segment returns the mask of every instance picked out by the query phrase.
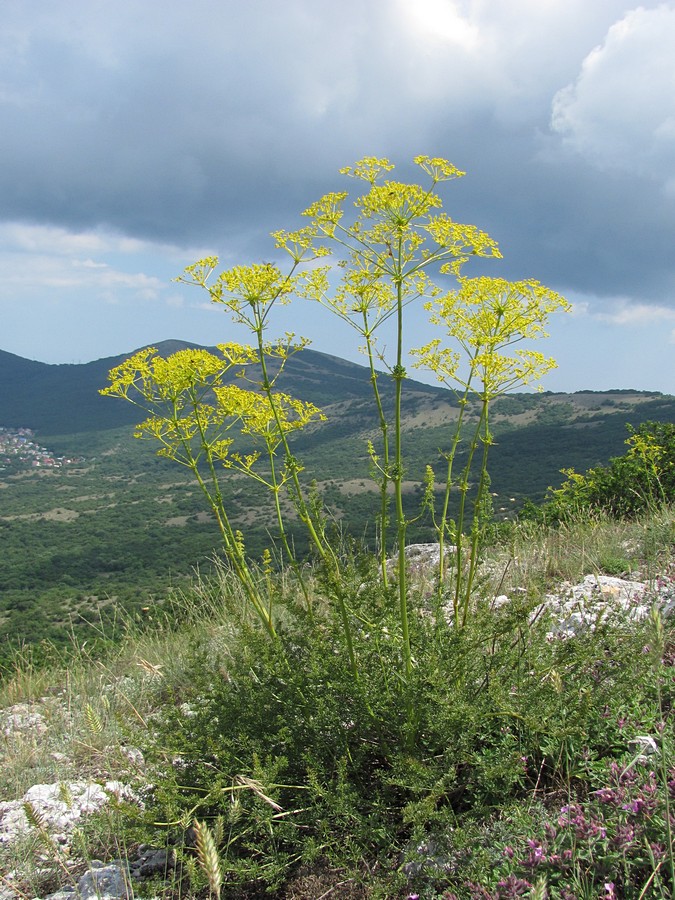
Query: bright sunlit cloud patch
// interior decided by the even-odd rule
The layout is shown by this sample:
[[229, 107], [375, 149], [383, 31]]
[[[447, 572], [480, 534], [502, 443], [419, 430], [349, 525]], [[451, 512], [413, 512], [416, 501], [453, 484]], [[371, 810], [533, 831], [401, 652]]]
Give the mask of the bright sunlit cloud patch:
[[399, 5], [403, 14], [414, 30], [424, 37], [447, 42], [455, 44], [467, 50], [474, 50], [479, 45], [479, 29], [460, 13], [454, 0], [402, 0]]

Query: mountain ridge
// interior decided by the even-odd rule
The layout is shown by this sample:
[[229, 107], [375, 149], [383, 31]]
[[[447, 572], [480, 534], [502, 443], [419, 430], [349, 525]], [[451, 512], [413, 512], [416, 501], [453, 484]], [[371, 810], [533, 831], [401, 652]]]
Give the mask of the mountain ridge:
[[[138, 411], [128, 404], [114, 403], [97, 392], [107, 384], [108, 371], [141, 350], [153, 346], [164, 356], [185, 348], [215, 351], [215, 347], [174, 339], [168, 339], [125, 353], [81, 363], [49, 363], [28, 359], [0, 349], [0, 422], [3, 427], [29, 427], [44, 436], [71, 434], [86, 431], [111, 429], [136, 423]], [[370, 370], [364, 365], [351, 362], [334, 355], [306, 348], [286, 361], [285, 390], [320, 406], [356, 400], [367, 401], [371, 396]], [[655, 391], [616, 389], [601, 391], [587, 389], [571, 393], [545, 391], [538, 396], [559, 400], [587, 395], [638, 400], [669, 399], [670, 395]], [[444, 398], [451, 402], [454, 395], [446, 388], [406, 378], [406, 394], [423, 398]], [[384, 376], [380, 384], [386, 396], [389, 387]], [[522, 394], [511, 394], [507, 397], [518, 397]]]
[[[0, 393], [0, 425], [8, 427], [29, 427], [44, 435], [76, 433], [90, 430], [109, 429], [135, 423], [139, 412], [127, 404], [114, 403], [98, 394], [100, 388], [105, 387], [109, 370], [146, 347], [155, 347], [161, 355], [168, 355], [183, 348], [204, 349], [214, 352], [217, 348], [171, 339], [146, 346], [118, 356], [102, 358], [85, 363], [49, 364], [31, 360], [0, 350], [0, 383], [9, 389]], [[306, 348], [288, 359], [284, 376], [287, 391], [318, 405], [355, 399], [366, 399], [370, 392], [370, 373], [367, 367], [344, 360], [339, 357]], [[411, 388], [430, 397], [448, 393], [445, 389], [409, 380]]]

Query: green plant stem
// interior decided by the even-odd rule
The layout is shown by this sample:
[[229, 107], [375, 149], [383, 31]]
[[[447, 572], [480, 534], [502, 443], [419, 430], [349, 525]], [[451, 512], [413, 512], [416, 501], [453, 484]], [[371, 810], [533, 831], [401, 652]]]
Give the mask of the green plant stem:
[[383, 584], [386, 584], [388, 579], [386, 566], [387, 550], [388, 510], [388, 496], [389, 468], [390, 460], [388, 426], [377, 382], [378, 376], [375, 366], [371, 334], [368, 325], [366, 312], [364, 310], [363, 314], [364, 322], [364, 332], [370, 371], [370, 378], [378, 414], [380, 430], [383, 438], [383, 464], [381, 468], [382, 476], [380, 484], [381, 507], [380, 512], [380, 565]]
[[274, 463], [274, 454], [270, 452], [269, 457], [272, 488], [279, 535], [284, 551], [295, 574], [304, 597], [307, 610], [311, 618], [313, 615], [312, 605], [308, 587], [302, 573], [301, 568], [290, 546], [285, 528], [280, 502], [280, 496], [281, 485], [277, 483], [276, 470]]
[[[405, 553], [407, 524], [403, 507], [402, 491], [403, 473], [402, 434], [402, 416], [401, 412], [402, 388], [405, 372], [402, 362], [403, 354], [403, 278], [401, 270], [402, 241], [400, 237], [397, 248], [398, 270], [396, 279], [397, 295], [397, 346], [396, 365], [393, 372], [395, 384], [395, 416], [394, 420], [395, 436], [395, 450], [393, 474], [392, 479], [394, 486], [397, 527], [398, 563], [398, 587], [401, 633], [403, 649], [404, 679], [407, 689], [412, 673], [412, 659], [410, 642], [407, 599], [407, 585]], [[412, 705], [409, 695], [407, 700], [409, 720], [412, 715]]]
[[246, 560], [242, 552], [226, 513], [218, 479], [208, 441], [198, 413], [196, 417], [198, 423], [201, 445], [206, 457], [210, 476], [214, 489], [213, 495], [199, 472], [198, 459], [194, 458], [191, 448], [183, 441], [183, 445], [191, 469], [215, 516], [223, 541], [227, 555], [234, 567], [238, 578], [243, 587], [248, 598], [271, 638], [276, 640], [277, 636], [270, 613], [263, 602], [254, 583]]
[[[460, 485], [460, 501], [457, 524], [455, 563], [456, 569], [456, 579], [453, 606], [455, 627], [460, 627], [461, 623], [459, 617], [460, 606], [463, 606], [462, 600], [464, 588], [463, 567], [463, 557], [464, 553], [463, 542], [463, 531], [466, 512], [466, 503], [469, 486], [469, 477], [471, 472], [474, 456], [479, 442], [483, 417], [482, 413], [473, 435], [469, 449], [468, 457], [461, 476]], [[463, 601], [468, 603], [468, 598]]]
[[[303, 491], [298, 476], [297, 469], [271, 388], [262, 338], [262, 323], [256, 331], [258, 346], [258, 353], [262, 375], [262, 386], [273, 414], [285, 456], [294, 491], [297, 509], [301, 520], [307, 529], [311, 539], [322, 561], [326, 562], [331, 560], [337, 570], [337, 564], [332, 550], [320, 536], [316, 529], [305, 500]], [[270, 449], [270, 458], [275, 454]]]
[[[303, 594], [309, 616], [313, 615], [309, 591], [300, 567], [290, 545], [286, 531], [280, 501], [281, 484], [277, 480], [274, 450], [268, 445], [268, 456], [270, 468], [271, 485], [280, 540], [285, 553], [294, 571]], [[264, 383], [269, 386], [262, 344], [259, 340], [259, 353], [261, 360]], [[280, 427], [280, 420], [275, 406], [272, 400], [271, 389], [267, 389], [268, 402], [273, 410], [278, 429]]]
[[457, 449], [461, 438], [461, 431], [470, 389], [470, 380], [469, 378], [463, 395], [459, 400], [460, 409], [456, 428], [451, 447], [447, 459], [446, 484], [440, 521], [436, 527], [438, 537], [439, 547], [438, 590], [440, 598], [445, 576], [445, 539], [447, 528], [449, 505], [453, 483], [453, 467]]
[[[211, 444], [208, 439], [200, 412], [201, 399], [192, 387], [188, 393], [198, 430], [201, 452], [196, 457], [188, 440], [180, 439], [187, 465], [191, 470], [211, 509], [215, 516], [227, 555], [250, 602], [271, 638], [276, 640], [276, 633], [271, 616], [271, 611], [266, 608], [253, 581], [247, 562], [240, 548], [225, 509], [221, 490], [211, 451]], [[199, 459], [203, 452], [206, 459], [213, 491], [209, 489], [199, 470]], [[177, 424], [179, 417], [175, 399], [172, 403], [172, 412], [173, 422]]]
[[489, 412], [489, 397], [483, 393], [481, 416], [479, 424], [479, 430], [482, 422], [483, 442], [483, 449], [479, 482], [473, 508], [471, 551], [462, 612], [462, 626], [465, 627], [472, 588], [478, 563], [481, 528], [481, 512], [486, 489], [488, 484], [487, 469], [488, 454], [491, 441], [488, 418]]
[[[352, 674], [355, 680], [358, 680], [358, 668], [354, 650], [348, 609], [340, 585], [340, 577], [336, 558], [331, 548], [319, 537], [306, 504], [286, 434], [272, 393], [262, 338], [263, 324], [256, 331], [258, 342], [258, 351], [262, 376], [262, 385], [272, 411], [285, 454], [295, 493], [296, 505], [301, 520], [306, 527], [323, 563], [331, 570], [330, 579], [335, 586], [335, 593], [339, 608], [346, 641]], [[294, 567], [298, 572], [297, 562], [286, 542], [285, 546], [289, 553]], [[270, 459], [272, 463], [274, 454], [270, 447]], [[279, 517], [281, 512], [279, 507]]]
[[[295, 573], [304, 596], [307, 610], [310, 616], [313, 616], [312, 605], [308, 588], [302, 574], [301, 568], [289, 544], [280, 503], [280, 485], [277, 480], [274, 449], [268, 445], [268, 453], [275, 509], [280, 538], [285, 553]], [[283, 432], [281, 420], [274, 402], [268, 375], [262, 337], [262, 326], [257, 333], [258, 337], [258, 352], [261, 364], [263, 386], [287, 455], [287, 460], [291, 454]], [[293, 471], [298, 491], [300, 487], [295, 471]], [[301, 519], [306, 523], [301, 514]]]

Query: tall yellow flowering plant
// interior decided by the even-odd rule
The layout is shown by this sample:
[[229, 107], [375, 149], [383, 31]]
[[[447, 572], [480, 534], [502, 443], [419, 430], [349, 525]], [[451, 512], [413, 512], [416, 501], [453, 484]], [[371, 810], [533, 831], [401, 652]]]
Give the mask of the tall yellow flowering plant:
[[[365, 189], [349, 207], [347, 192], [328, 193], [303, 212], [310, 224], [298, 230], [273, 232], [276, 246], [291, 258], [286, 271], [272, 262], [235, 267], [217, 274], [218, 259], [208, 257], [187, 268], [179, 281], [200, 287], [253, 335], [253, 346], [222, 345], [220, 359], [189, 350], [163, 361], [146, 350], [111, 372], [111, 386], [103, 392], [132, 399], [152, 412], [138, 432], [160, 440], [163, 453], [192, 468], [216, 515], [227, 554], [265, 628], [274, 636], [273, 616], [249, 574], [242, 537], [232, 529], [224, 509], [215, 463], [264, 482], [274, 496], [280, 540], [287, 556], [301, 576], [285, 530], [280, 494], [289, 496], [315, 550], [332, 573], [353, 674], [359, 676], [351, 635], [351, 616], [340, 582], [336, 557], [300, 477], [302, 465], [290, 448], [289, 437], [294, 431], [321, 417], [320, 411], [275, 389], [287, 357], [307, 345], [304, 338], [293, 344], [293, 335], [271, 344], [266, 336], [275, 306], [295, 296], [317, 302], [351, 326], [364, 344], [381, 434], [381, 452], [369, 445], [371, 465], [379, 486], [380, 564], [382, 581], [388, 581], [386, 560], [392, 529], [399, 559], [396, 579], [402, 652], [402, 683], [407, 685], [413, 664], [409, 626], [409, 602], [404, 553], [409, 522], [404, 509], [405, 450], [402, 423], [402, 402], [408, 354], [456, 392], [460, 411], [448, 444], [445, 489], [436, 510], [435, 477], [430, 471], [425, 499], [440, 543], [439, 593], [446, 577], [444, 546], [449, 539], [454, 547], [454, 616], [457, 627], [465, 623], [479, 555], [480, 517], [488, 488], [487, 457], [492, 440], [489, 424], [489, 403], [505, 391], [540, 378], [555, 363], [533, 351], [511, 346], [543, 336], [548, 315], [567, 305], [559, 295], [534, 281], [509, 282], [498, 278], [464, 278], [461, 270], [471, 257], [501, 258], [496, 242], [475, 226], [456, 222], [443, 211], [437, 187], [465, 175], [446, 160], [418, 155], [414, 161], [424, 175], [424, 186], [390, 180], [391, 162], [368, 156], [340, 173], [365, 183]], [[413, 303], [425, 303], [441, 336], [419, 349], [405, 343], [405, 310]], [[246, 457], [233, 452], [227, 431], [233, 427], [263, 443], [266, 461], [265, 475], [260, 473], [258, 450]], [[452, 466], [465, 433], [466, 411], [472, 400], [479, 410], [461, 473], [456, 477]], [[390, 358], [381, 347], [380, 330], [387, 322], [395, 328], [395, 346]], [[381, 370], [393, 381], [393, 411], [388, 414], [380, 387]], [[226, 375], [233, 365], [243, 368], [243, 387], [227, 383]], [[451, 491], [460, 490], [458, 522], [449, 519]], [[481, 459], [473, 492], [471, 476], [476, 458]], [[207, 488], [202, 469], [204, 464], [210, 480]], [[458, 288], [447, 290], [449, 277]]]
[[[422, 298], [437, 298], [443, 290], [430, 279], [429, 270], [455, 276], [471, 256], [500, 257], [496, 243], [486, 234], [472, 225], [459, 224], [438, 209], [443, 205], [435, 190], [438, 184], [458, 178], [464, 174], [444, 159], [419, 156], [414, 161], [428, 177], [426, 187], [389, 180], [386, 176], [394, 167], [388, 160], [368, 156], [340, 173], [365, 181], [369, 189], [355, 201], [357, 216], [345, 219], [346, 193], [329, 193], [304, 212], [315, 229], [342, 254], [341, 265], [344, 271], [339, 287], [331, 292], [329, 268], [319, 268], [305, 279], [303, 294], [321, 303], [354, 328], [364, 340], [383, 441], [382, 460], [369, 447], [374, 470], [379, 473], [381, 508], [380, 562], [385, 580], [389, 490], [393, 492], [396, 541], [398, 553], [398, 591], [405, 678], [409, 677], [412, 665], [408, 618], [408, 596], [404, 555], [408, 523], [403, 506], [404, 457], [401, 409], [405, 369], [404, 309]], [[383, 363], [394, 383], [394, 420], [388, 423], [378, 385], [377, 361]], [[393, 359], [387, 360], [377, 347], [378, 329], [390, 319], [395, 323], [396, 343]]]

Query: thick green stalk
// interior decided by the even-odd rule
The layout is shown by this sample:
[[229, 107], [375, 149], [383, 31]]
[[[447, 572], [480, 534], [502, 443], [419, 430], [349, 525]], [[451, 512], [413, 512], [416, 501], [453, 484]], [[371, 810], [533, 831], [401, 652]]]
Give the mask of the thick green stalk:
[[483, 432], [483, 449], [479, 482], [473, 508], [472, 534], [470, 560], [463, 603], [462, 616], [462, 628], [466, 623], [469, 603], [478, 562], [481, 525], [481, 511], [488, 481], [487, 472], [487, 464], [489, 449], [491, 441], [489, 430], [489, 399], [485, 393], [482, 398], [481, 420]]
[[[398, 566], [398, 588], [401, 631], [403, 648], [405, 684], [408, 686], [412, 670], [412, 659], [410, 642], [407, 599], [407, 579], [405, 553], [407, 524], [403, 507], [402, 489], [403, 475], [402, 432], [402, 416], [401, 412], [402, 386], [405, 375], [403, 363], [403, 280], [401, 259], [402, 255], [402, 241], [399, 237], [398, 250], [398, 270], [396, 279], [397, 295], [397, 347], [396, 364], [393, 371], [395, 386], [394, 438], [395, 442], [395, 451], [392, 478], [394, 489], [397, 526]], [[409, 717], [412, 713], [412, 703], [408, 700]]]
[[383, 583], [386, 585], [388, 579], [386, 566], [387, 550], [388, 510], [388, 498], [389, 466], [390, 462], [388, 426], [377, 382], [378, 376], [375, 368], [373, 350], [370, 332], [368, 328], [367, 317], [364, 310], [364, 332], [371, 376], [371, 380], [383, 441], [383, 453], [382, 478], [380, 484], [381, 505], [380, 516], [381, 521], [380, 542], [380, 565]]

